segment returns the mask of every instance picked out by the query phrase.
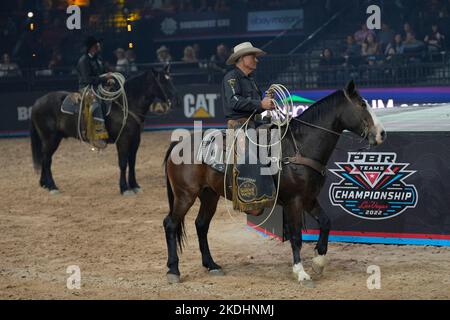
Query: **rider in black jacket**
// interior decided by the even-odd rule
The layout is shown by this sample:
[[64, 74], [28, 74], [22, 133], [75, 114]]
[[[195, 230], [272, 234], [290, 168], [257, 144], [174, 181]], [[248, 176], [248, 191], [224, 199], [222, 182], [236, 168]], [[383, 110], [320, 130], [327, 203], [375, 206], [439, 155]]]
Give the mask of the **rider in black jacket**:
[[228, 122], [228, 127], [234, 127], [238, 123], [246, 121], [254, 112], [258, 114], [266, 110], [272, 110], [274, 106], [269, 97], [262, 98], [262, 93], [255, 82], [252, 74], [256, 67], [258, 60], [256, 58], [266, 53], [261, 50], [252, 46], [251, 42], [245, 42], [236, 46], [233, 53], [227, 61], [227, 65], [235, 65], [235, 68], [227, 73], [224, 77], [222, 84], [222, 90], [223, 104], [225, 116]]
[[[88, 37], [85, 42], [86, 47], [86, 51], [80, 58], [76, 68], [79, 80], [79, 88], [81, 92], [88, 86], [92, 86], [95, 91], [98, 85], [102, 83], [101, 75], [106, 73], [106, 69], [99, 55], [101, 49], [100, 40], [93, 37]], [[98, 148], [102, 148], [106, 147], [106, 141], [108, 138], [108, 134], [105, 127], [103, 111], [99, 100], [90, 92], [86, 97], [90, 111], [94, 120], [94, 141], [91, 143]], [[104, 80], [109, 83], [113, 82], [110, 72]]]

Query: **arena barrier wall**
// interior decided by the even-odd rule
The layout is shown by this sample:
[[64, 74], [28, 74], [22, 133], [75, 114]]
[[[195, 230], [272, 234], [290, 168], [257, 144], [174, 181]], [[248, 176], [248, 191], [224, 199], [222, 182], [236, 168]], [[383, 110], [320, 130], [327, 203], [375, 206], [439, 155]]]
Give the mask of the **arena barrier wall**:
[[[330, 234], [330, 241], [342, 242], [450, 246], [450, 164], [450, 132], [389, 132], [388, 138], [384, 144], [363, 152], [353, 152], [364, 145], [344, 137], [340, 141], [328, 164], [327, 179], [319, 198], [320, 205], [331, 220], [332, 230]], [[266, 236], [271, 236], [283, 241], [287, 240], [283, 228], [283, 215], [282, 208], [277, 206], [274, 212], [264, 224], [258, 225], [268, 217], [269, 209], [260, 217], [248, 217], [248, 226]], [[318, 224], [308, 216], [306, 222], [306, 229], [303, 233], [303, 240], [318, 240]], [[358, 199], [358, 191], [363, 199]]]
[[[155, 104], [149, 107], [150, 111], [145, 122], [145, 130], [167, 130], [177, 128], [193, 128], [194, 120], [202, 120], [204, 128], [219, 127], [224, 127], [225, 123], [221, 99], [220, 86], [214, 85], [207, 86], [203, 85], [190, 85], [177, 88], [180, 95], [181, 104], [170, 110], [164, 110], [161, 105]], [[373, 107], [381, 108], [396, 107], [408, 105], [421, 104], [450, 103], [450, 87], [422, 87], [420, 88], [384, 88], [360, 89], [361, 93]], [[28, 136], [29, 122], [31, 112], [31, 107], [35, 100], [46, 93], [42, 91], [15, 92], [0, 93], [0, 137], [7, 137]], [[312, 101], [316, 101], [330, 93], [330, 90], [292, 90], [295, 103], [295, 114], [301, 113]]]

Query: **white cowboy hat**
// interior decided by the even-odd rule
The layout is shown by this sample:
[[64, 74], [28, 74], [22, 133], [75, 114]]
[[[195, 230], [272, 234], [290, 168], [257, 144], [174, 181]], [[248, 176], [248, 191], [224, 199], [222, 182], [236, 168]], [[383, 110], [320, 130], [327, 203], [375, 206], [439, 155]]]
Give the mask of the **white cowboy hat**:
[[240, 57], [251, 54], [255, 54], [258, 58], [258, 56], [262, 56], [266, 54], [267, 53], [260, 49], [259, 48], [253, 47], [252, 43], [248, 42], [244, 42], [239, 44], [233, 48], [233, 52], [230, 56], [226, 62], [227, 65], [231, 65], [235, 64]]

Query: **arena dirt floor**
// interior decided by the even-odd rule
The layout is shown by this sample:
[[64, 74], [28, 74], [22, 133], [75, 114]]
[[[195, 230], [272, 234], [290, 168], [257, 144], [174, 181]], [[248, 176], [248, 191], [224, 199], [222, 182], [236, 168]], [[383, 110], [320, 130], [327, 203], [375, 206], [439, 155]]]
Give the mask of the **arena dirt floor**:
[[[450, 299], [450, 248], [344, 244], [331, 243], [328, 256], [331, 261], [323, 276], [315, 280], [315, 288], [308, 288], [297, 283], [292, 274], [290, 245], [263, 237], [247, 228], [244, 215], [236, 213], [230, 218], [222, 200], [210, 230], [210, 246], [216, 262], [224, 267], [225, 277], [212, 277], [202, 268], [194, 224], [198, 203], [191, 209], [187, 219], [188, 244], [180, 260], [182, 283], [170, 286], [166, 281], [166, 247], [162, 221], [168, 210], [162, 163], [163, 155], [170, 140], [169, 132], [143, 133], [143, 140], [138, 154], [137, 175], [144, 193], [129, 197], [120, 196], [118, 190], [118, 171], [115, 148], [111, 145], [103, 153], [94, 153], [74, 139], [63, 141], [54, 158], [54, 176], [61, 191], [61, 195], [53, 196], [38, 187], [38, 176], [33, 172], [28, 138], [0, 140], [0, 298], [5, 299], [439, 299]], [[366, 283], [369, 276], [366, 272], [369, 265], [378, 265], [381, 269], [381, 290], [368, 290]], [[81, 272], [81, 290], [69, 290], [66, 286], [69, 265], [79, 265]], [[312, 275], [311, 264], [314, 243], [305, 243], [302, 251], [305, 269]]]

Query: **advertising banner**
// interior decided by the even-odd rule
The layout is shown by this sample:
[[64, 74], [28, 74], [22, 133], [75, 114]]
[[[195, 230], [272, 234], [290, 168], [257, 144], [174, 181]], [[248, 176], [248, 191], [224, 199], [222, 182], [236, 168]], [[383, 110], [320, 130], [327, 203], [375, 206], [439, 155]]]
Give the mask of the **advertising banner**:
[[280, 31], [288, 29], [303, 29], [304, 25], [304, 9], [298, 9], [294, 10], [287, 10], [265, 11], [248, 12], [247, 27], [247, 32], [272, 31]]
[[[359, 88], [360, 93], [369, 103], [374, 108], [387, 108], [400, 106], [404, 107], [409, 106], [434, 104], [437, 103], [450, 103], [450, 87], [418, 87], [400, 88]], [[319, 100], [335, 91], [336, 90], [292, 90], [291, 93], [293, 97], [295, 104], [299, 106], [305, 106], [309, 105], [313, 102]]]
[[196, 13], [185, 12], [177, 14], [163, 16], [155, 19], [153, 26], [156, 38], [165, 39], [169, 39], [175, 37], [197, 37], [200, 35], [207, 35], [211, 36], [221, 34], [227, 34], [242, 31], [245, 27], [245, 22], [242, 22], [245, 18], [244, 14], [234, 13], [233, 14], [208, 12]]
[[[178, 127], [193, 128], [194, 120], [202, 120], [205, 127], [225, 127], [225, 122], [219, 85], [187, 85], [177, 88], [181, 102], [170, 110], [165, 110], [157, 105], [149, 106], [149, 111], [145, 125], [145, 130], [168, 129]], [[421, 88], [372, 88], [360, 89], [361, 95], [366, 98], [372, 107], [381, 108], [399, 107], [407, 105], [411, 106], [417, 104], [433, 104], [450, 102], [450, 87], [425, 87]], [[0, 93], [2, 104], [0, 111], [0, 137], [28, 135], [30, 109], [36, 99], [47, 92], [41, 91], [29, 91], [24, 93], [18, 92]], [[332, 91], [322, 90], [294, 90], [292, 93], [295, 115], [301, 114], [311, 103], [324, 97]]]

